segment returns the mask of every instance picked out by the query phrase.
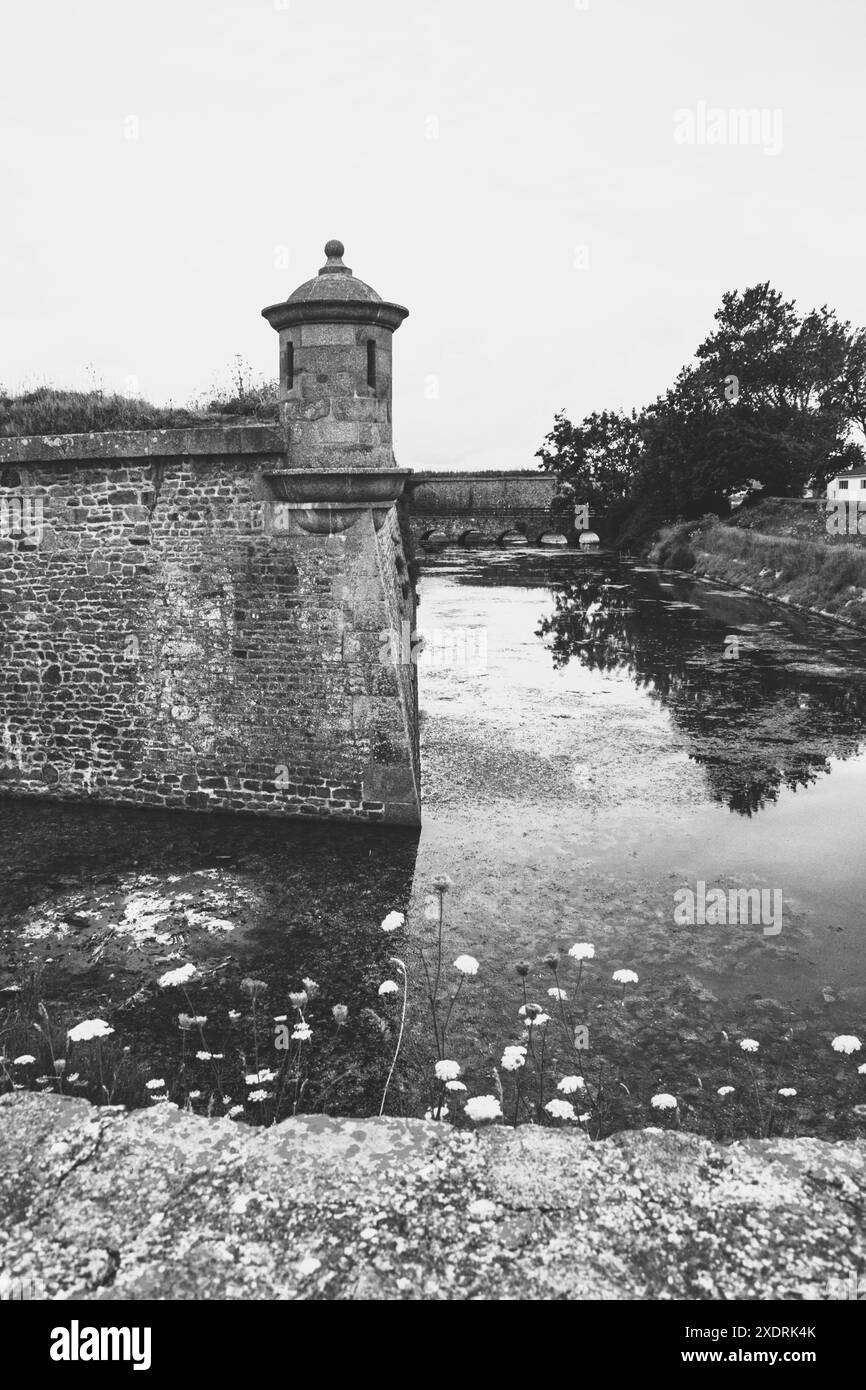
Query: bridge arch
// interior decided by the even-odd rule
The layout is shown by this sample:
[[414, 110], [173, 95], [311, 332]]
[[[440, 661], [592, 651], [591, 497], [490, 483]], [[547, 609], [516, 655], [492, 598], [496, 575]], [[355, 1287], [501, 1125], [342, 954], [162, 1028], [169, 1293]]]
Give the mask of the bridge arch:
[[543, 533], [556, 526], [553, 507], [556, 485], [552, 475], [529, 470], [520, 472], [421, 472], [411, 476], [406, 485], [406, 515], [413, 537], [424, 546], [433, 531], [444, 532], [450, 544], [467, 544], [467, 533], [479, 532], [481, 542], [470, 539], [468, 543], [494, 544], [503, 533], [520, 531], [530, 543], [535, 543]]
[[421, 537], [421, 544], [429, 549], [435, 549], [442, 548], [449, 543], [449, 538], [445, 531], [440, 527], [435, 527], [426, 529]]

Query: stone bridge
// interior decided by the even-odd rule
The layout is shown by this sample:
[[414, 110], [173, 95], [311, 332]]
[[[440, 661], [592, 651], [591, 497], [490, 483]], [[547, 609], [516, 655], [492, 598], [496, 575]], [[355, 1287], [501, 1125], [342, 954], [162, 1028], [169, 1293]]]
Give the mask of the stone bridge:
[[454, 472], [414, 472], [407, 480], [408, 519], [414, 541], [422, 546], [433, 532], [444, 533], [450, 543], [496, 544], [505, 533], [521, 532], [531, 542], [537, 542], [545, 532], [562, 530], [562, 523], [550, 512], [556, 488], [553, 477], [535, 470], [522, 471]]

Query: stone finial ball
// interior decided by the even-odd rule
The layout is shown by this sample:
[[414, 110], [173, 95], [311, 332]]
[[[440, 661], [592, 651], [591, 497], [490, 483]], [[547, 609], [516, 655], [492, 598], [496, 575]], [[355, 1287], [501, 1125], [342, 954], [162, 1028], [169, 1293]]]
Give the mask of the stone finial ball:
[[341, 258], [346, 250], [343, 243], [336, 239], [332, 239], [327, 242], [324, 248], [325, 255], [330, 258]]

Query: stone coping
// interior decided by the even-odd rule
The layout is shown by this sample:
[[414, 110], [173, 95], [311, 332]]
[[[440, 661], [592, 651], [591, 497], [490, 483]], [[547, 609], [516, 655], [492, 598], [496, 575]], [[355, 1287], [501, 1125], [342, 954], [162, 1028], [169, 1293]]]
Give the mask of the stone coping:
[[554, 475], [540, 471], [528, 470], [414, 470], [413, 484], [438, 480], [467, 480], [480, 478], [493, 481], [498, 480], [529, 479], [537, 481], [550, 481], [555, 484]]
[[264, 476], [274, 492], [275, 497], [289, 507], [354, 505], [391, 506], [403, 492], [404, 485], [411, 471], [396, 469], [355, 471], [350, 469], [321, 471], [313, 469], [296, 470], [266, 470]]
[[385, 301], [333, 299], [293, 301], [289, 300], [268, 306], [260, 312], [276, 331], [299, 325], [330, 323], [350, 323], [380, 326], [395, 331], [409, 314], [409, 309], [396, 303]]
[[469, 1132], [417, 1119], [353, 1119], [304, 1114], [266, 1130], [187, 1113], [165, 1104], [128, 1114], [75, 1099], [18, 1091], [0, 1098], [0, 1265], [6, 1278], [35, 1286], [35, 1296], [58, 1299], [469, 1300], [791, 1300], [844, 1298], [866, 1262], [866, 1142], [776, 1138], [723, 1145], [684, 1131], [644, 1129], [592, 1143], [581, 1132], [528, 1125]]
[[5, 437], [0, 438], [0, 465], [31, 462], [102, 461], [137, 458], [193, 456], [259, 455], [264, 454], [285, 455], [287, 450], [286, 437], [281, 427], [275, 424], [256, 423], [252, 424], [215, 425], [145, 430], [114, 431]]

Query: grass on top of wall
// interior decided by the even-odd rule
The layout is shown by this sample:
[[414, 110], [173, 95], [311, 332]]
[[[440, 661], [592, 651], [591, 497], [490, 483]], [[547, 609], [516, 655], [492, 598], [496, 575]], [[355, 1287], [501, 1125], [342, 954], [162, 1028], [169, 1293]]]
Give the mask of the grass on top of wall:
[[680, 522], [661, 531], [649, 554], [650, 561], [666, 568], [691, 571], [708, 578], [751, 589], [763, 595], [866, 626], [866, 550], [853, 545], [825, 543], [738, 529], [710, 517], [700, 521]]
[[264, 381], [255, 383], [240, 373], [229, 387], [209, 393], [207, 398], [182, 406], [154, 404], [142, 398], [107, 392], [100, 387], [83, 391], [44, 386], [11, 395], [0, 387], [0, 437], [46, 435], [121, 430], [140, 430], [205, 425], [240, 417], [274, 422], [278, 417], [278, 388], [276, 383]]

